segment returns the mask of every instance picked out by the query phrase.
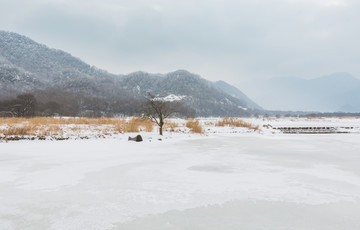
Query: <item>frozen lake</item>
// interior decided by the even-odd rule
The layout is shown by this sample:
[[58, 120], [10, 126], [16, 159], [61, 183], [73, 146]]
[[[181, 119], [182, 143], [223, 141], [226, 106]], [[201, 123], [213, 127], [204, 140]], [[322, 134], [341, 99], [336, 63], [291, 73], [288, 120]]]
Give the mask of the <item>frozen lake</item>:
[[155, 134], [147, 134], [143, 143], [127, 142], [125, 135], [118, 139], [81, 140], [59, 141], [27, 141], [0, 143], [0, 230], [24, 229], [31, 230], [53, 229], [82, 230], [152, 229], [159, 230], [265, 229], [282, 230], [334, 229], [360, 230], [360, 134], [308, 135], [263, 135], [256, 133], [245, 134], [201, 136], [176, 135], [172, 138], [159, 141], [154, 137], [150, 143], [148, 137]]

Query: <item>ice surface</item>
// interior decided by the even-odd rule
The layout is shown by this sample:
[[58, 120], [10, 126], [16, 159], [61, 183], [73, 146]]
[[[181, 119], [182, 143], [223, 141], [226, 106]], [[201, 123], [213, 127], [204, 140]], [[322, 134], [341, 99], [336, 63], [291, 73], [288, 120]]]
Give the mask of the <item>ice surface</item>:
[[337, 229], [360, 230], [360, 134], [308, 135], [263, 135], [256, 133], [230, 134], [216, 134], [207, 136], [185, 135], [163, 137], [161, 142], [154, 133], [143, 135], [145, 141], [140, 143], [128, 142], [126, 137], [114, 139], [72, 140], [68, 141], [27, 141], [0, 143], [0, 230], [15, 229], [65, 229], [69, 230], [116, 229], [207, 229]]

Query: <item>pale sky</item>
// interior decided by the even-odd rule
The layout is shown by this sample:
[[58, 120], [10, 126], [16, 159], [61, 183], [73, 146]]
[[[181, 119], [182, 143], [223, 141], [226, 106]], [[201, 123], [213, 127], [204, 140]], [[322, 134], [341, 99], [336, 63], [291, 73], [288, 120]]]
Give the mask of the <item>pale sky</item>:
[[360, 1], [352, 0], [200, 0], [34, 0], [0, 0], [0, 29], [20, 33], [52, 48], [62, 49], [90, 64], [116, 74], [124, 74], [140, 70], [155, 73], [164, 73], [183, 68], [210, 80], [224, 80], [234, 84], [252, 79], [256, 80], [264, 78], [292, 76], [308, 78], [317, 77], [336, 72], [348, 72], [360, 78]]

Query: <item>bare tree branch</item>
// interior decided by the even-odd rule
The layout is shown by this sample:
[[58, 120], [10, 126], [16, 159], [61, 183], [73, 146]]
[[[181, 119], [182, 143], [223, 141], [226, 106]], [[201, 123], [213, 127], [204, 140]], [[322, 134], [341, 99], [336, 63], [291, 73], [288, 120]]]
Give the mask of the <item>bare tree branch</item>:
[[169, 118], [170, 116], [176, 112], [177, 112], [176, 103], [162, 100], [157, 98], [153, 95], [149, 93], [147, 100], [144, 105], [143, 113], [143, 117], [144, 117], [156, 123], [159, 127], [160, 136], [161, 134], [162, 136], [162, 131], [165, 119]]

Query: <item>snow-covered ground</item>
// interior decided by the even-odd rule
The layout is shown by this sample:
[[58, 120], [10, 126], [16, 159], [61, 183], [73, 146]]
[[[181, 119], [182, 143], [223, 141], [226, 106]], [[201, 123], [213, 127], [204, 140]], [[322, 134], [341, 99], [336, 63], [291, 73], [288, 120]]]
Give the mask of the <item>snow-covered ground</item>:
[[[286, 135], [269, 131], [246, 131], [242, 128], [218, 127], [208, 127], [206, 134], [174, 133], [166, 132], [163, 138], [154, 133], [142, 133], [144, 141], [139, 143], [127, 141], [128, 134], [121, 134], [104, 139], [54, 141], [16, 141], [0, 143], [0, 230], [36, 230], [49, 229], [64, 230], [98, 230], [143, 229], [166, 230], [264, 229], [283, 230], [334, 229], [360, 230], [360, 134], [356, 133], [346, 134]], [[286, 119], [269, 121], [264, 119], [251, 119], [247, 120], [261, 126], [270, 122], [291, 125], [291, 121]], [[358, 125], [359, 119], [350, 119], [347, 124], [354, 126]], [[344, 126], [339, 119], [328, 121], [317, 122], [327, 122]], [[292, 122], [311, 122], [304, 119], [296, 120]], [[210, 120], [202, 119], [203, 125]]]

